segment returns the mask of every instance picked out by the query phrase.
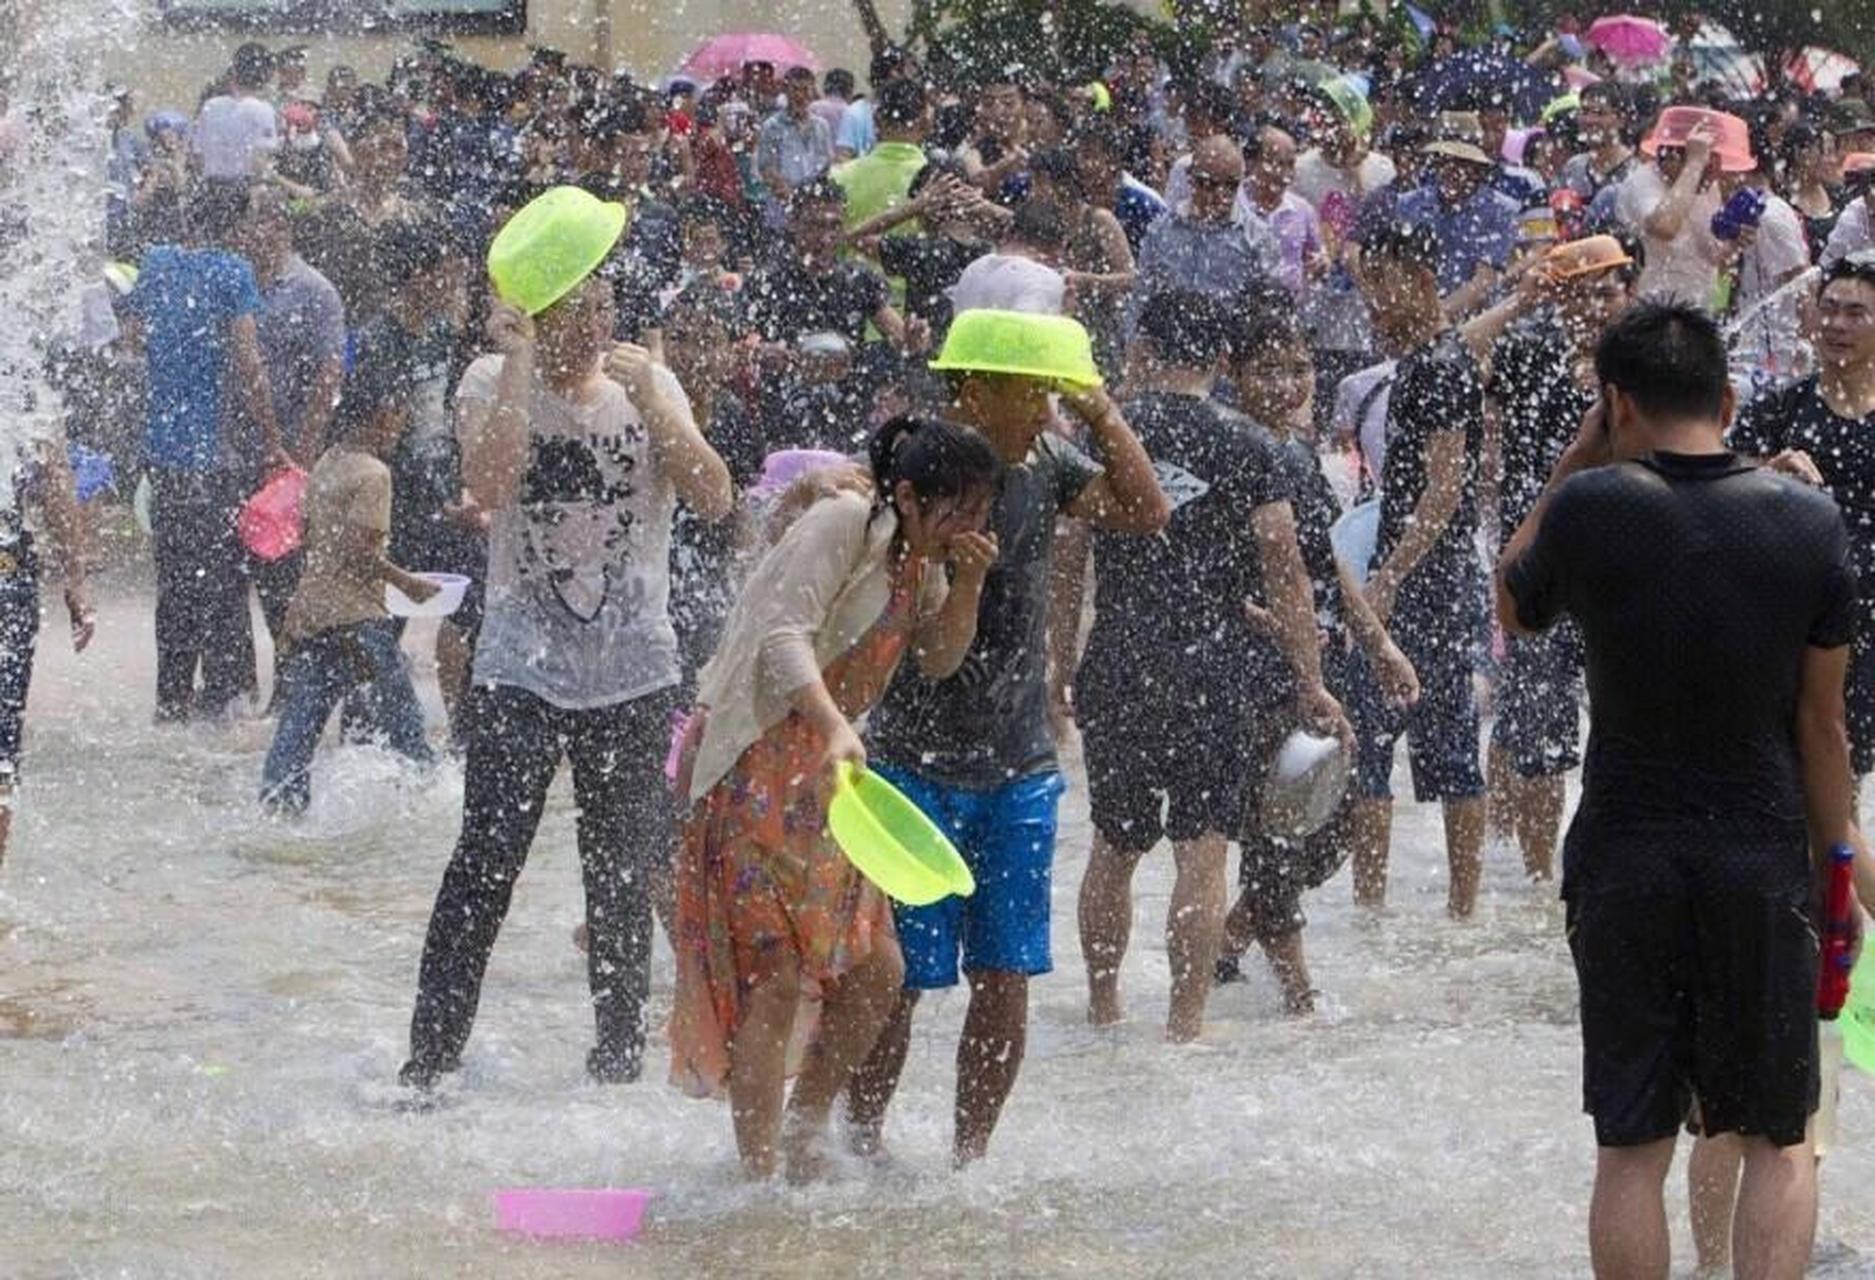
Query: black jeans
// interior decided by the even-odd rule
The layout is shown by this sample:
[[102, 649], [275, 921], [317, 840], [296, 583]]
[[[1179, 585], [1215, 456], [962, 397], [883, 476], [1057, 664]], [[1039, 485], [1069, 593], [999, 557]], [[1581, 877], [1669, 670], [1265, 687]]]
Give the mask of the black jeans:
[[[156, 576], [157, 707], [160, 716], [181, 717], [193, 710], [218, 711], [251, 685], [253, 653], [247, 613], [245, 559], [235, 528], [242, 487], [231, 475], [153, 472], [151, 513]], [[198, 666], [202, 677], [199, 697], [194, 689]]]
[[462, 831], [437, 897], [425, 942], [411, 1032], [411, 1065], [421, 1075], [455, 1070], [470, 1033], [488, 960], [540, 821], [548, 790], [563, 755], [571, 758], [577, 815], [577, 837], [589, 928], [588, 973], [599, 1043], [588, 1063], [594, 1073], [608, 1079], [635, 1078], [642, 1063], [655, 890], [668, 878], [674, 844], [673, 809], [662, 774], [676, 689], [596, 709], [566, 711], [516, 687], [479, 686], [471, 693]]

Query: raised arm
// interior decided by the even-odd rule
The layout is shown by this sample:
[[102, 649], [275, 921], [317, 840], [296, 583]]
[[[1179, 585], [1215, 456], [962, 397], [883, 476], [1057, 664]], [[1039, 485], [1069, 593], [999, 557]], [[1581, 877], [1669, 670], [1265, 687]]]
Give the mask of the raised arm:
[[701, 433], [668, 371], [654, 361], [646, 347], [619, 342], [607, 359], [607, 374], [619, 382], [643, 418], [655, 453], [681, 500], [701, 517], [714, 521], [730, 515], [734, 508], [736, 494], [727, 466]]
[[1114, 532], [1145, 535], [1159, 532], [1170, 518], [1171, 507], [1158, 482], [1151, 461], [1117, 407], [1103, 389], [1095, 388], [1064, 395], [1063, 400], [1088, 427], [1104, 471], [1086, 486], [1067, 508], [1067, 514]]
[[514, 503], [527, 459], [530, 424], [529, 415], [536, 361], [535, 330], [530, 317], [503, 302], [494, 304], [488, 325], [491, 342], [504, 357], [493, 400], [472, 400], [463, 402], [458, 433], [462, 451], [462, 474], [464, 487], [476, 505], [492, 513], [506, 508]]

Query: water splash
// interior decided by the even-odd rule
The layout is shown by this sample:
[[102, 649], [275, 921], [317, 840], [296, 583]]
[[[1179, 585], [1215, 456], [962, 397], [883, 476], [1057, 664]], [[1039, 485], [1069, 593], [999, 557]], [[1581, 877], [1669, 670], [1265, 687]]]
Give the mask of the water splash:
[[44, 376], [46, 355], [54, 342], [76, 331], [81, 289], [101, 268], [109, 103], [101, 75], [104, 50], [142, 22], [137, 0], [86, 0], [83, 4], [0, 0], [0, 52], [21, 72], [4, 125], [13, 145], [0, 156], [0, 507], [11, 506], [14, 473], [31, 444], [51, 436], [62, 415], [62, 400]]

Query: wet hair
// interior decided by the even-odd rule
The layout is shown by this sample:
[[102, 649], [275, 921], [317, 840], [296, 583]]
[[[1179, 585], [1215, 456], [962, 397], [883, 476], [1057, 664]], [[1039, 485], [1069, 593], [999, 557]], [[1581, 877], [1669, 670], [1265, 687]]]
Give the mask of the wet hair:
[[875, 515], [886, 509], [899, 482], [908, 482], [919, 499], [957, 498], [993, 483], [1001, 464], [986, 439], [976, 431], [938, 418], [904, 414], [889, 419], [874, 432], [866, 448], [875, 485]]
[[1074, 148], [1090, 147], [1098, 150], [1110, 158], [1124, 162], [1128, 153], [1128, 146], [1117, 128], [1103, 122], [1088, 122], [1078, 129], [1070, 141]]
[[878, 126], [886, 128], [905, 128], [914, 124], [925, 114], [927, 99], [924, 87], [912, 79], [890, 80], [876, 91], [874, 110], [875, 121]]
[[404, 365], [389, 346], [378, 346], [368, 338], [356, 351], [352, 364], [343, 381], [341, 395], [333, 416], [334, 438], [344, 442], [353, 442], [376, 425], [380, 414], [408, 407], [413, 399], [413, 389]]
[[1222, 306], [1210, 296], [1191, 290], [1168, 290], [1149, 296], [1141, 310], [1136, 332], [1161, 362], [1183, 368], [1205, 369], [1215, 365], [1227, 349], [1226, 315]]
[[682, 289], [661, 308], [661, 316], [666, 322], [691, 318], [720, 326], [733, 339], [741, 337], [749, 328], [744, 310], [734, 292], [710, 280], [699, 279]]
[[1656, 419], [1675, 420], [1717, 417], [1730, 381], [1725, 343], [1715, 320], [1701, 309], [1681, 303], [1650, 301], [1634, 306], [1606, 330], [1596, 349], [1595, 364], [1598, 383], [1615, 387], [1631, 398], [1643, 413]]
[[232, 238], [246, 217], [250, 206], [251, 191], [248, 181], [240, 179], [203, 179], [196, 180], [189, 190], [185, 206], [189, 227], [197, 239], [208, 244], [225, 244]]
[[824, 94], [831, 97], [851, 98], [856, 90], [856, 79], [852, 71], [842, 68], [835, 68], [826, 72], [822, 82]]
[[1228, 90], [1213, 80], [1203, 79], [1185, 86], [1181, 114], [1188, 120], [1195, 115], [1203, 117], [1219, 128], [1228, 127], [1236, 105]]
[[1427, 227], [1404, 221], [1393, 221], [1367, 236], [1362, 242], [1362, 257], [1389, 262], [1402, 266], [1422, 268], [1436, 274], [1439, 257], [1438, 243], [1432, 231]]
[[378, 229], [373, 247], [372, 263], [376, 282], [387, 288], [400, 288], [441, 265], [451, 254], [450, 230], [442, 219], [433, 215], [421, 213], [393, 219]]
[[871, 58], [868, 75], [869, 82], [876, 93], [880, 91], [885, 83], [895, 78], [911, 58], [910, 52], [902, 46], [887, 45], [879, 49]]
[[232, 61], [231, 78], [234, 84], [247, 89], [257, 88], [265, 84], [274, 69], [275, 60], [264, 46], [250, 42], [242, 45], [236, 49]]
[[794, 83], [805, 83], [811, 88], [816, 85], [813, 69], [803, 65], [795, 65], [789, 67], [782, 77], [783, 84]]
[[1226, 310], [1227, 326], [1227, 344], [1231, 359], [1239, 361], [1255, 357], [1272, 346], [1285, 346], [1307, 341], [1308, 334], [1298, 312], [1293, 294], [1278, 282], [1265, 278], [1254, 278], [1232, 298]]
[[1875, 286], [1875, 255], [1865, 250], [1846, 255], [1823, 270], [1818, 286], [1818, 296], [1832, 284], [1845, 280], [1859, 282]]
[[804, 183], [792, 192], [787, 203], [787, 211], [792, 216], [812, 207], [831, 204], [845, 207], [846, 195], [844, 189], [824, 175]]
[[1072, 150], [1063, 146], [1044, 148], [1031, 157], [1029, 168], [1032, 174], [1046, 178], [1077, 199], [1085, 199], [1086, 195], [1082, 185], [1079, 165]]
[[1052, 202], [1030, 198], [1017, 208], [1010, 226], [1009, 238], [1015, 242], [1040, 249], [1058, 250], [1066, 244], [1068, 233], [1067, 221], [1060, 207]]
[[726, 203], [717, 197], [699, 194], [690, 194], [681, 199], [676, 206], [680, 230], [687, 230], [701, 226], [715, 226], [727, 232], [734, 220], [734, 212]]
[[364, 134], [382, 129], [403, 132], [408, 128], [408, 115], [400, 103], [380, 86], [366, 84], [359, 87], [348, 140], [353, 140]]

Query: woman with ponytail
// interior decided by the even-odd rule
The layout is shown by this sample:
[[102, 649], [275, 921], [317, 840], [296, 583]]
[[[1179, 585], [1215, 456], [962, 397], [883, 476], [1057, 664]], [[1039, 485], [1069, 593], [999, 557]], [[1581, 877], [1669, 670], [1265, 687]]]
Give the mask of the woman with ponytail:
[[[729, 1094], [739, 1153], [750, 1174], [768, 1177], [784, 1156], [790, 1178], [808, 1177], [830, 1108], [897, 1001], [904, 969], [887, 900], [853, 868], [826, 833], [826, 806], [838, 764], [865, 765], [865, 751], [851, 723], [872, 705], [907, 652], [933, 680], [958, 668], [973, 641], [983, 579], [997, 556], [995, 540], [984, 532], [999, 463], [987, 442], [970, 429], [904, 415], [883, 425], [870, 442], [875, 498], [845, 493], [823, 499], [801, 516], [755, 568], [725, 626], [722, 644], [699, 678], [699, 705], [685, 739], [677, 783], [688, 810], [678, 867], [677, 988], [671, 1029], [674, 1082], [696, 1094]], [[792, 1042], [809, 1044], [785, 1116], [782, 1104]]]

